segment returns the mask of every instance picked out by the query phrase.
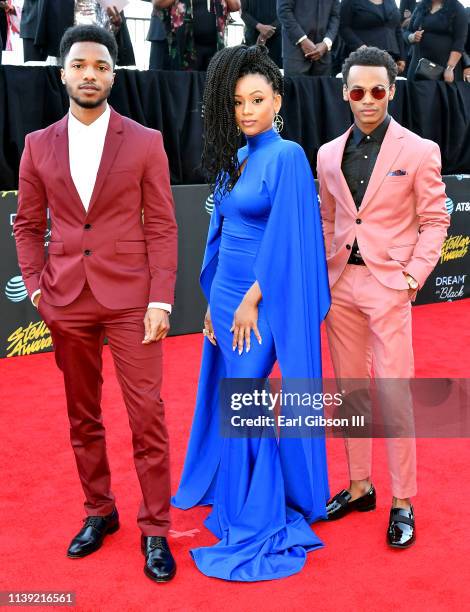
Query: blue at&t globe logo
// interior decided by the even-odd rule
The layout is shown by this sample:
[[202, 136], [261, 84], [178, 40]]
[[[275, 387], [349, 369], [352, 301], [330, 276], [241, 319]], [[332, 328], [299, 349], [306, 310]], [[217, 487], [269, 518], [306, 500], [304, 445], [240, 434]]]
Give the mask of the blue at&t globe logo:
[[452, 199], [448, 197], [447, 196], [445, 204], [447, 212], [450, 216], [453, 213], [454, 209], [454, 203]]
[[13, 302], [16, 303], [20, 302], [27, 298], [27, 292], [22, 276], [13, 276], [7, 283], [5, 289], [5, 294], [8, 299]]

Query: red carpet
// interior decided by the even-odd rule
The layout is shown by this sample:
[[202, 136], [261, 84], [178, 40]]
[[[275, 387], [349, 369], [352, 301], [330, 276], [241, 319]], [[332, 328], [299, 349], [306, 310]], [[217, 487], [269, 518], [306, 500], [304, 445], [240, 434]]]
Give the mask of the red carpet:
[[[208, 510], [173, 511], [175, 535], [170, 541], [179, 567], [174, 582], [157, 586], [144, 576], [135, 517], [140, 495], [133, 465], [128, 424], [109, 354], [105, 349], [104, 410], [114, 487], [122, 522], [121, 530], [109, 537], [101, 550], [84, 560], [68, 560], [64, 554], [69, 541], [80, 526], [82, 517], [82, 495], [69, 442], [61, 379], [51, 353], [0, 361], [2, 388], [2, 432], [1, 458], [2, 474], [0, 591], [75, 591], [78, 610], [142, 611], [283, 610], [433, 610], [460, 611], [468, 608], [470, 593], [470, 546], [468, 510], [470, 506], [470, 446], [468, 440], [418, 440], [419, 494], [415, 501], [418, 541], [409, 551], [390, 551], [384, 541], [391, 497], [383, 441], [375, 443], [373, 476], [378, 492], [378, 509], [366, 515], [356, 513], [339, 522], [318, 524], [315, 529], [327, 547], [309, 555], [304, 571], [293, 577], [269, 583], [232, 584], [204, 577], [194, 568], [187, 549], [215, 541], [201, 523]], [[468, 377], [470, 370], [470, 300], [414, 308], [414, 329], [417, 376]], [[185, 336], [166, 340], [164, 389], [171, 440], [174, 488], [180, 473], [193, 410], [201, 344], [201, 336]], [[342, 440], [329, 440], [330, 485], [333, 492], [346, 484], [346, 467]], [[332, 375], [329, 359], [325, 354], [325, 375]]]

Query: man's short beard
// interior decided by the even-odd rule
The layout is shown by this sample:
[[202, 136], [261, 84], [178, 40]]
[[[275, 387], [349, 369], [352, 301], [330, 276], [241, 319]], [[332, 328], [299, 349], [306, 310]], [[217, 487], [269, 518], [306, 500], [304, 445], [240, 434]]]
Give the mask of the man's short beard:
[[84, 100], [73, 94], [71, 90], [66, 85], [66, 89], [69, 96], [76, 104], [82, 108], [89, 109], [93, 109], [98, 107], [102, 105], [104, 101], [105, 101], [109, 98], [111, 91], [111, 86], [104, 94], [104, 95], [97, 100], [93, 101]]

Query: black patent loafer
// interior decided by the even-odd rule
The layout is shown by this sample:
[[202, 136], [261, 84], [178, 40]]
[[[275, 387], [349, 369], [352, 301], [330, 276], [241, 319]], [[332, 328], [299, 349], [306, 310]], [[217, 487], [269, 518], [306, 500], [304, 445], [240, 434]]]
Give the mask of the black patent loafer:
[[156, 582], [168, 582], [176, 575], [176, 564], [171, 552], [166, 538], [159, 536], [141, 536], [141, 549], [146, 559], [144, 567], [144, 572], [147, 577]]
[[343, 490], [332, 498], [328, 503], [326, 508], [327, 514], [327, 520], [337, 520], [354, 511], [365, 512], [373, 510], [376, 508], [376, 492], [374, 486], [371, 485], [370, 489], [361, 497], [351, 502], [351, 495], [348, 490]]
[[415, 519], [412, 505], [409, 510], [401, 508], [392, 508], [390, 512], [389, 526], [387, 532], [387, 543], [394, 548], [406, 548], [410, 546], [415, 542], [416, 536]]
[[82, 558], [96, 551], [102, 546], [105, 536], [116, 532], [119, 528], [119, 516], [116, 508], [113, 512], [105, 516], [89, 516], [84, 521], [84, 526], [72, 541], [68, 549], [67, 554], [68, 558]]

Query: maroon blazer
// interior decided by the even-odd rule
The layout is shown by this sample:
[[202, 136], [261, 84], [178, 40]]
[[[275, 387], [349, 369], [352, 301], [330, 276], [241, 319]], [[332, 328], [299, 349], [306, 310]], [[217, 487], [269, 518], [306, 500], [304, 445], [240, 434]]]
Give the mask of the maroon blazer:
[[[84, 208], [71, 177], [68, 150], [68, 115], [48, 128], [27, 135], [20, 166], [19, 187], [19, 205], [14, 227], [19, 263], [29, 295], [40, 288], [45, 301], [55, 306], [66, 306], [76, 299], [87, 281], [95, 297], [102, 305], [111, 309], [122, 309], [145, 306], [150, 302], [173, 303], [177, 261], [177, 232], [167, 159], [160, 132], [147, 128], [117, 113], [112, 109], [100, 165], [88, 212]], [[47, 207], [50, 212], [52, 231], [47, 258], [44, 251], [44, 237], [47, 225]]]

